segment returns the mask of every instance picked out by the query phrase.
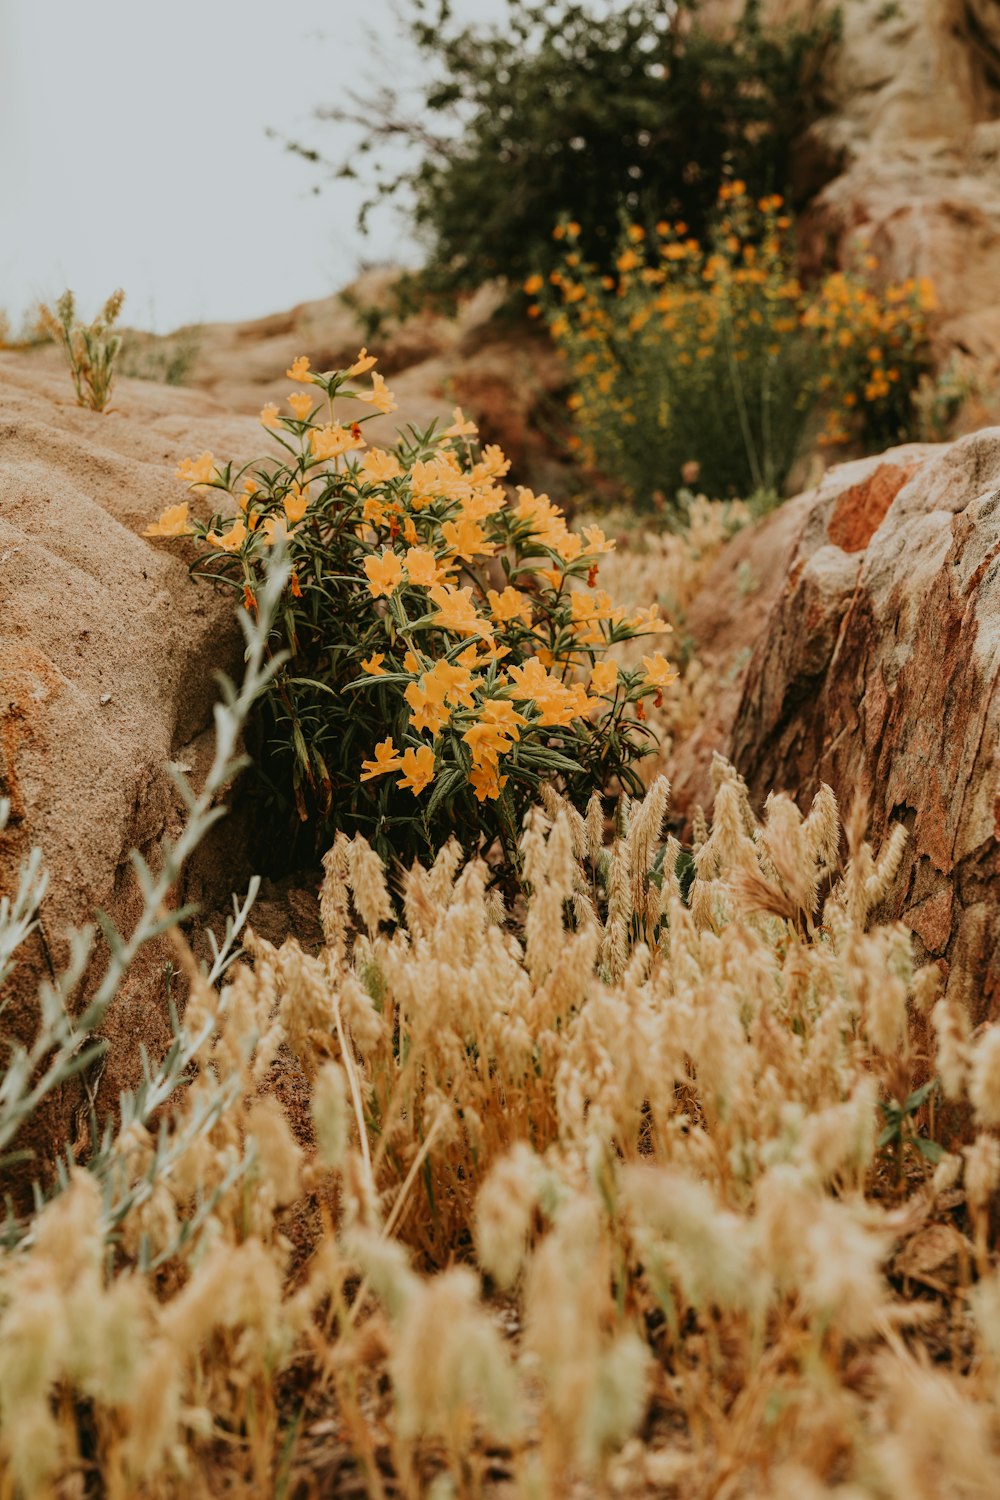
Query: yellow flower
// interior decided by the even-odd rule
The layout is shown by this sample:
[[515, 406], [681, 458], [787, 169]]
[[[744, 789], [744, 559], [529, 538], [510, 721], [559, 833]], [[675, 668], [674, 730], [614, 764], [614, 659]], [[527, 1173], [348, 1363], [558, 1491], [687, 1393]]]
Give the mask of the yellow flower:
[[399, 789], [410, 789], [416, 796], [434, 779], [435, 769], [435, 759], [433, 750], [428, 745], [422, 745], [418, 750], [408, 749], [404, 752], [400, 768], [404, 774], [396, 784]]
[[421, 684], [431, 696], [440, 701], [445, 701], [453, 706], [463, 706], [471, 709], [475, 705], [472, 693], [474, 682], [469, 665], [458, 665], [442, 660], [437, 662], [432, 670], [424, 675]]
[[540, 274], [536, 273], [526, 279], [523, 285], [523, 289], [526, 294], [530, 296], [535, 296], [544, 288], [544, 279]]
[[328, 425], [320, 429], [313, 429], [310, 433], [310, 447], [314, 458], [320, 461], [335, 458], [347, 452], [358, 450], [365, 446], [365, 440], [360, 434], [356, 434], [349, 429], [338, 425]]
[[274, 403], [268, 403], [262, 409], [259, 415], [259, 420], [266, 428], [275, 429], [279, 424], [279, 407]]
[[158, 521], [150, 524], [142, 534], [149, 537], [174, 537], [193, 534], [188, 522], [188, 501], [165, 508]]
[[671, 667], [661, 653], [657, 652], [651, 657], [643, 656], [643, 664], [646, 670], [645, 681], [647, 685], [660, 689], [665, 688], [678, 679], [678, 672]]
[[314, 406], [313, 399], [306, 393], [292, 393], [287, 398], [287, 402], [297, 420], [304, 421], [310, 416]]
[[429, 549], [417, 546], [411, 546], [405, 556], [406, 571], [409, 581], [414, 585], [426, 587], [443, 582], [446, 575], [446, 567], [438, 562], [433, 552]]
[[470, 420], [465, 419], [461, 407], [455, 407], [452, 414], [453, 421], [451, 426], [443, 431], [439, 436], [443, 439], [454, 438], [466, 436], [475, 437], [478, 431], [477, 426]]
[[303, 355], [296, 358], [289, 369], [285, 373], [288, 378], [298, 382], [310, 382], [312, 378], [309, 373], [310, 363], [309, 358]]
[[437, 606], [437, 612], [432, 623], [459, 634], [475, 634], [492, 638], [492, 627], [478, 615], [471, 597], [471, 587], [457, 589], [449, 585], [438, 584], [429, 589], [430, 597]]
[[373, 598], [378, 598], [383, 595], [389, 598], [403, 578], [403, 566], [399, 557], [394, 551], [386, 551], [379, 556], [371, 555], [365, 559], [364, 570], [369, 581], [368, 586]]
[[427, 729], [434, 738], [450, 720], [451, 710], [445, 706], [442, 695], [426, 690], [424, 677], [420, 683], [411, 682], [404, 691], [405, 700], [412, 710], [410, 726], [417, 734]]
[[284, 518], [269, 516], [264, 519], [261, 530], [261, 534], [264, 544], [269, 547], [275, 545], [280, 541], [287, 540], [289, 533]]
[[384, 659], [384, 653], [373, 653], [368, 659], [362, 659], [361, 666], [363, 671], [371, 675], [386, 675], [381, 664]]
[[457, 521], [446, 521], [441, 526], [441, 534], [450, 551], [470, 563], [475, 556], [492, 556], [496, 549], [494, 545], [488, 542], [480, 524], [463, 515]]
[[345, 373], [349, 379], [365, 373], [377, 363], [376, 357], [369, 356], [366, 347], [362, 347], [355, 362]]
[[259, 490], [258, 483], [248, 476], [244, 482], [244, 494], [237, 497], [237, 503], [247, 519], [248, 528], [251, 533], [255, 530], [260, 519], [259, 512], [250, 509], [250, 503]]
[[295, 483], [288, 494], [284, 497], [283, 506], [288, 522], [294, 524], [302, 520], [308, 504], [308, 497], [303, 493], [299, 484]]
[[403, 470], [396, 456], [382, 449], [372, 448], [364, 457], [359, 466], [359, 474], [368, 483], [383, 483], [400, 476]]
[[656, 602], [645, 609], [641, 609], [628, 619], [627, 623], [630, 629], [640, 634], [672, 633], [674, 626], [659, 617], [659, 606]]
[[487, 592], [491, 614], [496, 621], [506, 622], [519, 618], [530, 627], [532, 615], [531, 603], [527, 595], [508, 585], [501, 594], [491, 588]]
[[593, 667], [591, 678], [591, 691], [604, 695], [612, 693], [617, 683], [619, 670], [617, 661], [609, 658], [600, 662]]
[[[462, 739], [469, 747], [474, 765], [495, 764], [499, 756], [508, 752], [511, 747], [511, 742], [505, 735], [503, 726], [477, 721], [462, 734]], [[518, 738], [516, 729], [513, 738]]]
[[194, 487], [200, 487], [209, 483], [215, 477], [215, 463], [213, 453], [205, 452], [196, 460], [185, 459], [179, 466], [176, 471], [178, 477], [185, 480]]
[[392, 738], [390, 737], [376, 745], [375, 760], [367, 760], [362, 762], [363, 773], [360, 779], [364, 781], [400, 769], [401, 762], [395, 750]]
[[372, 390], [368, 392], [359, 392], [355, 393], [359, 400], [372, 404], [381, 414], [389, 414], [397, 409], [397, 403], [389, 390], [383, 377], [376, 371], [372, 377]]
[[630, 248], [624, 251], [617, 259], [616, 263], [618, 270], [624, 274], [638, 267], [641, 263], [640, 257]]
[[469, 779], [477, 800], [481, 802], [487, 799], [497, 800], [502, 789], [510, 779], [507, 775], [499, 776], [497, 764], [490, 762], [484, 762], [473, 767]]
[[583, 528], [583, 535], [587, 543], [586, 550], [586, 555], [611, 553], [615, 548], [616, 544], [614, 540], [608, 540], [600, 527], [594, 525]]
[[234, 552], [240, 549], [247, 536], [247, 528], [241, 516], [233, 524], [229, 531], [224, 534], [211, 530], [206, 537], [206, 541], [213, 546], [229, 552]]

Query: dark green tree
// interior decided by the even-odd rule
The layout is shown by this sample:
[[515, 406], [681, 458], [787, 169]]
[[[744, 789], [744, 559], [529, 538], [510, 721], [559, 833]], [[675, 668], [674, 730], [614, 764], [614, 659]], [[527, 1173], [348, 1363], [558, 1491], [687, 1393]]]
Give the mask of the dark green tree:
[[[554, 262], [553, 226], [566, 213], [581, 224], [581, 253], [598, 264], [610, 260], [623, 213], [633, 220], [676, 217], [701, 234], [724, 176], [742, 176], [753, 192], [788, 191], [791, 147], [819, 111], [818, 76], [836, 23], [770, 28], [762, 22], [759, 0], [748, 0], [726, 34], [699, 25], [698, 0], [628, 0], [596, 13], [591, 3], [509, 0], [504, 25], [456, 22], [448, 0], [408, 0], [402, 16], [428, 82], [408, 108], [393, 87], [319, 111], [325, 118], [356, 124], [362, 137], [339, 173], [357, 176], [359, 155], [373, 165], [373, 185], [361, 219], [386, 198], [408, 204], [427, 253], [420, 289], [451, 297], [500, 276], [516, 286], [533, 271], [547, 271]], [[292, 146], [318, 162], [320, 153]]]

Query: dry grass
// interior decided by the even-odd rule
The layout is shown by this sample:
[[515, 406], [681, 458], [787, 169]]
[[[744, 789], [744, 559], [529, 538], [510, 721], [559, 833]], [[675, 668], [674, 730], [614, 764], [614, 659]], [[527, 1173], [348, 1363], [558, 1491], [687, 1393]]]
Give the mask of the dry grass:
[[[758, 823], [734, 769], [717, 762], [715, 807], [685, 899], [673, 842], [662, 843], [666, 782], [621, 809], [614, 846], [603, 848], [597, 807], [584, 819], [553, 798], [531, 817], [522, 842], [529, 893], [521, 910], [503, 913], [481, 862], [462, 865], [456, 847], [392, 880], [363, 840], [339, 838], [324, 862], [321, 951], [249, 939], [249, 958], [211, 988], [178, 942], [190, 985], [185, 1030], [205, 1033], [189, 1077], [152, 1129], [134, 1125], [116, 1140], [105, 1186], [81, 1169], [0, 1264], [0, 1495], [50, 1495], [661, 1495], [694, 1500], [761, 1497], [918, 1500], [995, 1495], [1000, 1453], [1000, 1283], [992, 1259], [989, 1208], [1000, 1171], [1000, 1029], [972, 1037], [956, 996], [940, 1000], [936, 970], [914, 971], [906, 931], [871, 921], [899, 865], [901, 834], [875, 859], [853, 822], [845, 843], [833, 796], [824, 788], [807, 817], [776, 796]], [[975, 1140], [931, 1165], [916, 1144], [931, 1133], [930, 1100], [912, 1111], [897, 1146], [875, 1147], [888, 1104], [903, 1103], [936, 1067], [917, 1039], [936, 1035], [942, 1089], [963, 1106]]]

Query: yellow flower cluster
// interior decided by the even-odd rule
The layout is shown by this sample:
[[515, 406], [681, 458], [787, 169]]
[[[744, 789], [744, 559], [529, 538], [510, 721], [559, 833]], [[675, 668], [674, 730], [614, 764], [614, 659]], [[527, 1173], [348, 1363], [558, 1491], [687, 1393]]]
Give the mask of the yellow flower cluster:
[[[330, 787], [338, 778], [329, 761], [344, 737], [301, 728], [324, 720], [368, 724], [374, 752], [360, 764], [361, 783], [394, 776], [396, 787], [418, 796], [443, 777], [453, 798], [466, 786], [477, 803], [506, 801], [505, 816], [513, 830], [522, 800], [529, 806], [542, 777], [558, 775], [590, 792], [604, 775], [622, 775], [644, 748], [634, 731], [644, 716], [643, 698], [662, 693], [676, 675], [659, 653], [628, 672], [602, 656], [614, 642], [670, 630], [655, 608], [630, 615], [597, 586], [601, 559], [615, 546], [596, 525], [576, 533], [549, 496], [504, 485], [510, 463], [496, 445], [476, 446], [476, 426], [456, 407], [449, 425], [386, 448], [369, 446], [362, 429], [372, 412], [351, 421], [333, 403], [358, 402], [385, 413], [395, 402], [376, 372], [368, 390], [354, 384], [375, 362], [363, 349], [350, 370], [318, 373], [302, 355], [289, 366], [288, 377], [309, 389], [288, 397], [289, 416], [265, 406], [260, 421], [280, 442], [288, 458], [236, 472], [207, 454], [177, 471], [194, 489], [209, 486], [231, 496], [236, 513], [198, 522], [185, 502], [168, 508], [146, 534], [159, 537], [191, 536], [209, 548], [212, 576], [230, 581], [253, 610], [267, 551], [281, 541], [291, 560], [290, 603], [300, 600], [301, 619], [290, 614], [295, 670], [280, 680], [290, 703], [314, 678], [327, 693], [294, 719], [302, 785]], [[305, 671], [301, 658], [312, 649], [317, 657]]]
[[[740, 463], [725, 464], [720, 457], [728, 443], [752, 450], [744, 464], [751, 487], [777, 487], [793, 456], [791, 442], [769, 462], [764, 450], [781, 422], [821, 400], [825, 410], [828, 441], [852, 435], [880, 438], [887, 419], [905, 430], [909, 397], [926, 365], [927, 315], [934, 307], [933, 287], [924, 278], [877, 289], [871, 278], [878, 268], [870, 256], [859, 270], [827, 277], [815, 291], [804, 288], [796, 276], [791, 219], [779, 194], [752, 201], [742, 181], [722, 186], [710, 242], [704, 246], [682, 221], [661, 220], [649, 234], [638, 224], [626, 227], [615, 262], [616, 275], [600, 274], [570, 248], [546, 284], [534, 275], [523, 288], [548, 317], [550, 330], [572, 369], [575, 388], [569, 400], [584, 460], [637, 491], [674, 483], [685, 460], [698, 460], [724, 493]], [[670, 472], [629, 483], [653, 459]], [[720, 411], [721, 390], [733, 390], [733, 399]], [[571, 226], [561, 226], [561, 237], [572, 246]]]
[[803, 311], [802, 325], [815, 331], [823, 351], [826, 387], [831, 392], [821, 444], [832, 445], [847, 443], [861, 424], [875, 429], [876, 435], [890, 441], [899, 434], [893, 429], [906, 422], [911, 395], [926, 365], [927, 318], [938, 306], [929, 278], [909, 278], [878, 291], [864, 276], [877, 270], [877, 259], [866, 255], [854, 271], [834, 273], [824, 280], [814, 301]]

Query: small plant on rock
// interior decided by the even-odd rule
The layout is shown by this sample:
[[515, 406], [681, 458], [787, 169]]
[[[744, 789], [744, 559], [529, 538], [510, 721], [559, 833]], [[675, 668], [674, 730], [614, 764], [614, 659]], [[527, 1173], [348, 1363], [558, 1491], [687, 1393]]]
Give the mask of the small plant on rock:
[[124, 293], [120, 288], [108, 298], [100, 312], [89, 325], [77, 321], [74, 295], [68, 288], [56, 303], [54, 312], [46, 304], [39, 308], [40, 321], [56, 342], [61, 344], [66, 355], [76, 390], [78, 404], [100, 412], [107, 408], [115, 378], [115, 363], [123, 341], [120, 334], [110, 332], [124, 302]]

